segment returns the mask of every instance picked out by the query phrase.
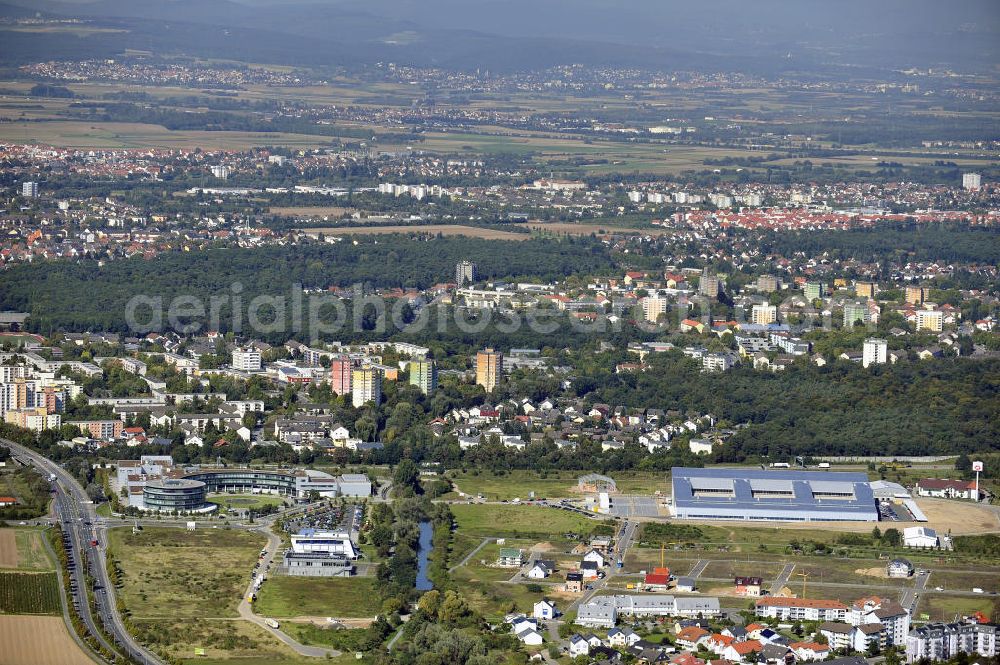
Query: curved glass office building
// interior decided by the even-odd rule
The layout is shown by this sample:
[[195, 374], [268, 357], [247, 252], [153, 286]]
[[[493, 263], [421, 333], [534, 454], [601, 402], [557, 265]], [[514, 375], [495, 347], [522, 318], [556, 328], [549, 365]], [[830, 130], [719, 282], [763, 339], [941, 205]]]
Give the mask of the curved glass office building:
[[208, 493], [244, 493], [265, 492], [293, 496], [297, 494], [296, 476], [291, 473], [276, 471], [237, 468], [235, 469], [218, 469], [202, 470], [186, 474], [184, 479], [197, 481], [205, 485]]
[[189, 479], [166, 478], [158, 480], [150, 480], [143, 487], [143, 500], [146, 510], [164, 512], [206, 512], [216, 507], [206, 501], [206, 483], [195, 480]]

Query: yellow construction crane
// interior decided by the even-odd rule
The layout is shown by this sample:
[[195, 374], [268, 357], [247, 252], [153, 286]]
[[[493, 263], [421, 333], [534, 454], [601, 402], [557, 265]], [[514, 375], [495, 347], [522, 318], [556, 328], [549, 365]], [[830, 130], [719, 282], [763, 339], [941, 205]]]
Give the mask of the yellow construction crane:
[[807, 580], [810, 574], [809, 572], [799, 572], [794, 574], [803, 578], [803, 584], [802, 599], [806, 598], [807, 586]]

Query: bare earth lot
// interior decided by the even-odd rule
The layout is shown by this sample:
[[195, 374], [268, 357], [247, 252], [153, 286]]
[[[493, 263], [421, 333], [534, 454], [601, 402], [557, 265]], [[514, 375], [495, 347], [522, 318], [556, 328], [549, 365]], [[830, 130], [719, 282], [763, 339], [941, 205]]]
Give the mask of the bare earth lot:
[[346, 213], [353, 212], [354, 208], [335, 206], [274, 206], [269, 208], [269, 213], [277, 215], [299, 217], [340, 217]]
[[540, 231], [557, 234], [584, 235], [608, 233], [629, 233], [656, 236], [673, 234], [672, 230], [661, 228], [646, 228], [638, 229], [614, 226], [606, 224], [562, 222], [525, 222], [516, 225], [536, 231]]
[[0, 568], [16, 568], [18, 564], [18, 555], [14, 530], [10, 529], [2, 529], [0, 532]]
[[[0, 621], [0, 665], [24, 665], [28, 663], [35, 665], [92, 665], [93, 661], [80, 649], [67, 632], [62, 617], [36, 616], [2, 615]], [[44, 639], [29, 639], [28, 636], [40, 637], [44, 635]]]

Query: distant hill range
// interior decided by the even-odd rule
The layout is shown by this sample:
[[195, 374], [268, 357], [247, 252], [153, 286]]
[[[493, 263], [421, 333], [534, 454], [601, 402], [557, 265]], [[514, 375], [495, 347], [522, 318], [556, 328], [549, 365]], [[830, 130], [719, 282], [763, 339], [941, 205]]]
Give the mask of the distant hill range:
[[678, 70], [813, 74], [820, 77], [884, 75], [886, 71], [911, 67], [987, 71], [1000, 61], [1000, 4], [992, 0], [957, 0], [951, 4], [933, 0], [753, 0], [301, 0], [76, 0], [12, 0], [0, 5], [0, 16], [19, 18], [39, 12], [44, 16], [88, 18], [98, 25], [127, 31], [78, 35], [39, 32], [27, 33], [0, 26], [0, 61], [7, 65], [65, 57], [106, 57], [129, 48], [171, 54], [302, 65], [348, 65], [382, 62], [461, 69], [526, 70], [573, 63]]

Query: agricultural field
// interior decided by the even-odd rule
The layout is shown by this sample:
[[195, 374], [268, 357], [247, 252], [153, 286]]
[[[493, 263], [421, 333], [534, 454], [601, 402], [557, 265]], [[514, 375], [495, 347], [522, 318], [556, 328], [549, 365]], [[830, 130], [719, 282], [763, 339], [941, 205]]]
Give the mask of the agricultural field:
[[254, 612], [261, 616], [278, 618], [302, 616], [314, 616], [346, 618], [375, 617], [380, 610], [377, 582], [374, 578], [321, 578], [286, 576], [275, 576], [268, 579], [262, 587], [254, 606]]
[[[94, 661], [80, 648], [70, 635], [62, 617], [38, 616], [18, 616], [0, 615], [0, 656], [0, 665], [24, 665], [28, 662], [32, 665], [93, 665]], [[44, 636], [44, 639], [24, 639], [28, 636]]]
[[608, 530], [601, 521], [589, 518], [577, 513], [546, 507], [521, 505], [470, 504], [456, 504], [451, 506], [460, 532], [469, 535], [485, 537], [496, 536], [525, 537], [536, 537], [543, 540], [566, 533], [576, 533], [587, 536], [597, 530]]
[[44, 546], [43, 533], [35, 529], [25, 529], [5, 528], [0, 530], [0, 568], [27, 570], [52, 570], [53, 566]]
[[61, 592], [56, 574], [52, 572], [15, 572], [5, 571], [0, 573], [0, 614], [61, 614]]
[[536, 232], [560, 235], [564, 234], [585, 236], [590, 234], [621, 233], [639, 233], [652, 236], [670, 235], [674, 232], [668, 229], [653, 227], [639, 227], [616, 224], [612, 222], [602, 223], [547, 222], [534, 221], [530, 222], [521, 222], [514, 225]]
[[59, 147], [87, 149], [154, 148], [193, 149], [199, 147], [208, 150], [230, 149], [234, 150], [268, 146], [280, 146], [309, 148], [329, 143], [331, 137], [275, 132], [214, 131], [192, 130], [169, 130], [162, 126], [142, 123], [65, 120], [56, 120], [43, 123], [17, 121], [0, 123], [0, 142], [45, 144]]
[[122, 570], [120, 599], [133, 620], [164, 618], [205, 618], [234, 617], [253, 566], [266, 540], [260, 534], [224, 529], [203, 529], [189, 531], [173, 528], [151, 527], [134, 534], [126, 528], [109, 530], [109, 549]]
[[417, 233], [440, 234], [450, 236], [464, 236], [494, 240], [524, 241], [531, 238], [531, 234], [510, 232], [501, 230], [463, 225], [433, 224], [429, 225], [379, 225], [312, 228], [298, 229], [309, 236], [317, 236], [321, 233], [327, 235], [380, 235], [400, 233]]
[[271, 214], [282, 216], [301, 217], [320, 217], [324, 218], [333, 217], [337, 218], [349, 213], [357, 212], [355, 208], [336, 206], [273, 206], [268, 209]]

